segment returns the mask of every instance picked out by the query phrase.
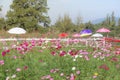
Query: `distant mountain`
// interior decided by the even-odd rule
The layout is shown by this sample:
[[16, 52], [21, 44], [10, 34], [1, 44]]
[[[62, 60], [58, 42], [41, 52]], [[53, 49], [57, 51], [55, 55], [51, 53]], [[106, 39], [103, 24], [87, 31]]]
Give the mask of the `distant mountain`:
[[[97, 24], [102, 22], [107, 18], [99, 18], [90, 22], [94, 23], [92, 24]], [[116, 17], [115, 19], [117, 23], [119, 19], [119, 18], [120, 17]]]

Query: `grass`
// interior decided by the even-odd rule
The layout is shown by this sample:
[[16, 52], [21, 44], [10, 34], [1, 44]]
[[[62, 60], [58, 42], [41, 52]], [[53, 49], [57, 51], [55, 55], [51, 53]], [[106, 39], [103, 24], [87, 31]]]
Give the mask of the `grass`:
[[28, 33], [28, 32], [24, 34], [19, 34], [21, 35], [17, 34], [19, 35], [13, 34], [9, 34], [7, 31], [1, 30], [0, 31], [1, 35], [0, 33], [0, 38], [17, 38], [15, 37], [24, 38], [47, 38], [45, 37], [50, 38], [54, 38], [52, 37], [56, 38], [54, 37], [58, 38], [58, 34], [60, 33], [51, 32], [49, 32], [43, 33], [39, 32], [35, 31], [37, 32]]

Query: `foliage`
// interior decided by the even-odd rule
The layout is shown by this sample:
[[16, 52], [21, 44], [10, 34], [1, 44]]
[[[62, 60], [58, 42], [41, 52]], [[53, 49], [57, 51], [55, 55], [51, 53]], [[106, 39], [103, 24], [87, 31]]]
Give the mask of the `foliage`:
[[55, 24], [55, 27], [61, 32], [70, 32], [74, 29], [74, 25], [70, 17], [68, 16], [70, 15], [65, 14], [63, 18], [61, 17], [59, 17]]
[[5, 18], [0, 18], [0, 30], [6, 30], [6, 23], [4, 19]]
[[120, 17], [118, 21], [118, 25], [120, 28]]
[[2, 11], [2, 8], [0, 6], [0, 11]]
[[48, 26], [48, 25], [50, 21], [48, 16], [47, 15], [48, 8], [47, 7], [47, 0], [13, 0], [13, 2], [11, 6], [10, 5], [10, 9], [7, 14], [7, 23], [10, 28], [10, 26], [14, 27], [16, 26], [21, 27], [27, 30], [28, 31], [33, 31], [38, 29], [38, 27], [43, 26]]
[[[0, 17], [0, 30], [6, 30], [6, 23], [4, 18], [2, 17]], [[0, 13], [2, 11], [2, 7], [0, 7]]]
[[48, 28], [44, 27], [38, 27], [38, 29], [39, 33], [43, 34], [48, 32]]
[[80, 15], [76, 17], [76, 22], [75, 23], [76, 29], [75, 29], [77, 32], [82, 30], [85, 29], [85, 24], [84, 24], [81, 16]]
[[95, 31], [94, 26], [90, 21], [86, 23], [85, 22], [86, 29], [90, 29], [94, 32]]

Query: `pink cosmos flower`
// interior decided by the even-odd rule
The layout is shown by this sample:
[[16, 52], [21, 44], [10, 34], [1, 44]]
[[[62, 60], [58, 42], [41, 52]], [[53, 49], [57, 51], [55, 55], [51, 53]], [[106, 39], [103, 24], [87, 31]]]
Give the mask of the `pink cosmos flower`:
[[96, 76], [95, 74], [93, 77], [94, 79], [98, 77]]
[[50, 53], [54, 56], [55, 54], [56, 56], [56, 52], [54, 51]]
[[64, 73], [61, 73], [60, 76], [64, 76]]
[[24, 66], [24, 70], [27, 70], [28, 68], [28, 66]]
[[96, 53], [93, 57], [96, 58], [97, 58], [97, 57]]
[[35, 43], [33, 42], [30, 44], [33, 46], [35, 46]]
[[110, 59], [112, 60], [110, 61], [117, 62], [120, 60], [118, 58], [114, 57]]
[[64, 51], [60, 51], [59, 55], [62, 56], [63, 56], [67, 53]]
[[52, 78], [48, 79], [51, 80], [55, 80]]
[[21, 47], [17, 47], [17, 50], [20, 51], [23, 49]]
[[116, 55], [120, 55], [120, 51], [116, 51], [115, 53]]
[[46, 76], [42, 76], [41, 79], [44, 80], [45, 80]]
[[74, 74], [71, 74], [70, 79], [71, 80], [75, 80], [75, 78]]
[[39, 52], [43, 52], [43, 50], [39, 50]]
[[21, 52], [19, 53], [24, 55], [26, 53], [23, 51], [19, 51]]
[[79, 70], [75, 72], [77, 73], [75, 74], [78, 74], [79, 76], [80, 72]]
[[58, 44], [56, 48], [57, 50], [62, 48], [63, 47], [59, 44], [59, 46]]
[[5, 56], [6, 54], [6, 52], [4, 50], [2, 53], [2, 56]]
[[21, 68], [17, 68], [16, 71], [19, 72], [21, 71]]
[[46, 79], [50, 79], [51, 77], [52, 76], [48, 75], [47, 74]]
[[0, 65], [4, 65], [4, 60], [0, 60]]
[[99, 66], [100, 69], [109, 70], [109, 67], [105, 64], [101, 64], [103, 65]]
[[51, 69], [50, 71], [51, 73], [55, 73], [59, 71], [59, 69]]
[[7, 53], [9, 53], [11, 51], [8, 49], [4, 51]]
[[13, 56], [14, 59], [18, 58], [16, 57], [18, 56]]
[[50, 70], [51, 73], [55, 73], [55, 70], [53, 69]]
[[87, 55], [85, 56], [84, 57], [88, 62], [89, 58]]
[[79, 54], [81, 54], [85, 55], [90, 54], [86, 51], [84, 51]]

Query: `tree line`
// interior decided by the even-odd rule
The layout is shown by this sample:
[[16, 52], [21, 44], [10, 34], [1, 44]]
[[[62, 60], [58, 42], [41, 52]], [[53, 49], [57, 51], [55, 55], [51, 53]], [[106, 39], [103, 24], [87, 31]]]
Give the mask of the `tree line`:
[[[41, 33], [52, 32], [59, 32], [57, 33], [63, 32], [67, 32], [71, 33], [75, 32], [79, 32], [83, 29], [90, 29], [94, 32], [101, 27], [106, 27], [110, 29], [111, 31], [110, 35], [113, 36], [119, 36], [120, 26], [120, 17], [118, 21], [116, 21], [116, 18], [113, 11], [111, 14], [107, 14], [105, 20], [101, 22], [96, 24], [94, 24], [90, 21], [84, 23], [82, 18], [81, 16], [77, 16], [75, 21], [73, 22], [69, 15], [67, 14], [66, 13], [63, 17], [59, 16], [55, 23], [52, 25], [50, 25], [50, 19], [48, 15], [48, 11], [49, 9], [47, 4], [47, 0], [13, 0], [12, 4], [10, 5], [10, 9], [7, 13], [5, 18], [1, 17], [0, 20], [0, 30], [7, 30], [13, 27], [19, 27], [23, 28], [28, 32], [32, 32], [37, 31]], [[2, 7], [1, 6], [0, 11], [2, 11]]]

